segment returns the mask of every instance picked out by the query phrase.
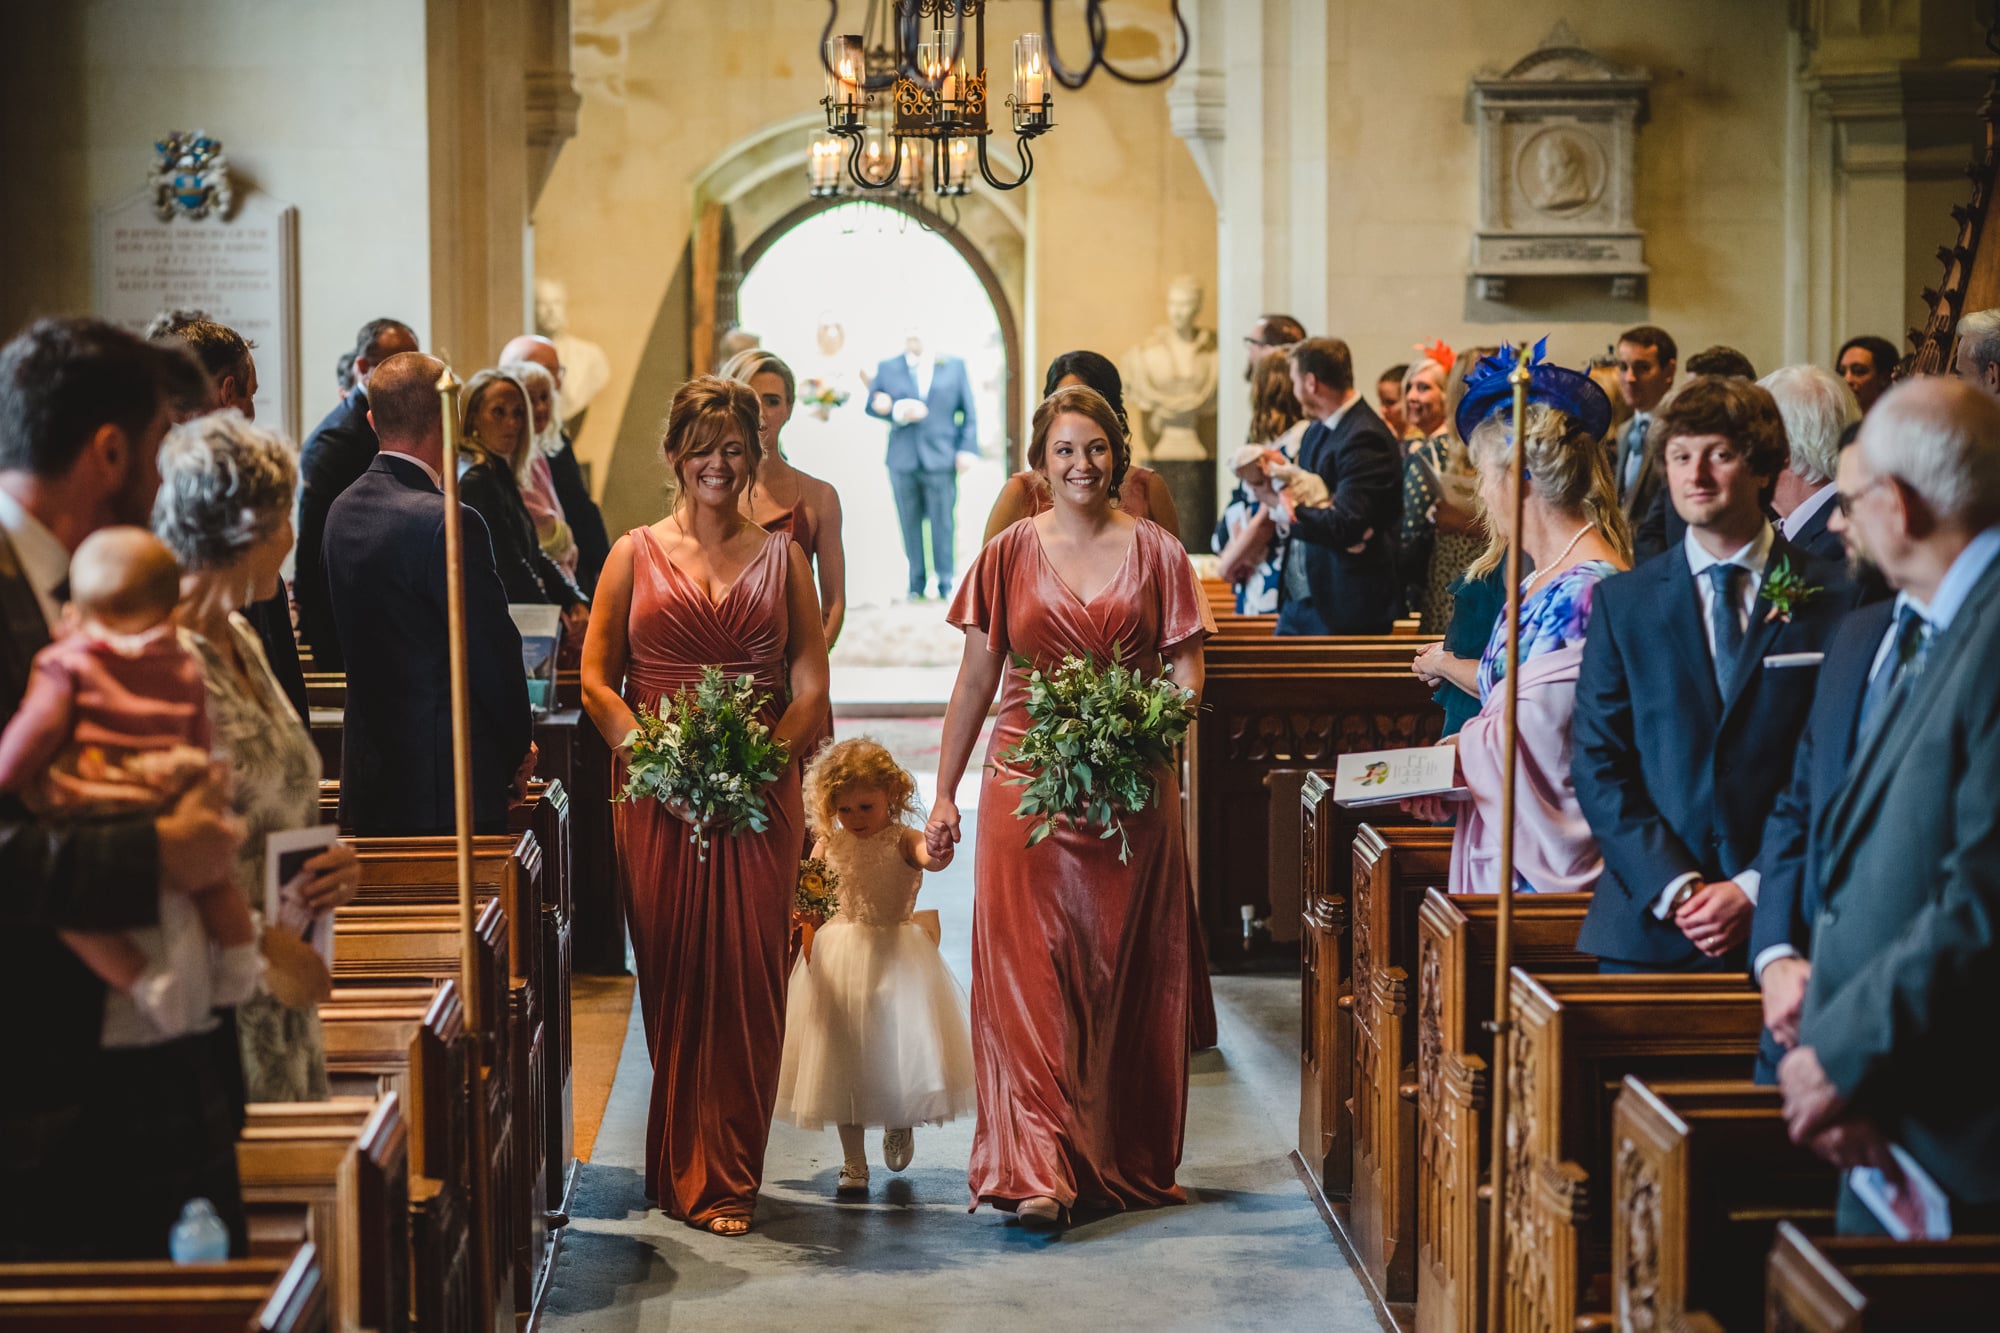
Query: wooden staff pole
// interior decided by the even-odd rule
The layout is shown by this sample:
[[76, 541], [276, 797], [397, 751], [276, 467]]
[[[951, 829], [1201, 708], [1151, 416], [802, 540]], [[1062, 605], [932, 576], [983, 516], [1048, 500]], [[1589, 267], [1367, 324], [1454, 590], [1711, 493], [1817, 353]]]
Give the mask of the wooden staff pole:
[[477, 948], [473, 872], [473, 814], [466, 628], [465, 624], [463, 534], [457, 462], [460, 442], [459, 381], [447, 366], [437, 382], [443, 425], [443, 454], [441, 474], [444, 501], [452, 745], [453, 754], [455, 851], [461, 928], [461, 988], [468, 1028], [478, 1032], [484, 1018], [476, 975]]
[[1505, 1215], [1508, 1079], [1511, 1037], [1511, 937], [1514, 884], [1515, 796], [1518, 740], [1518, 676], [1520, 645], [1522, 531], [1526, 474], [1525, 451], [1527, 396], [1531, 375], [1526, 344], [1508, 378], [1513, 392], [1512, 445], [1508, 464], [1512, 480], [1511, 516], [1505, 570], [1507, 588], [1499, 876], [1496, 930], [1494, 1017], [1489, 1026], [1494, 1038], [1490, 1085], [1491, 1144], [1488, 1282], [1486, 1310], [1486, 1333], [1501, 1333], [1506, 1281]]

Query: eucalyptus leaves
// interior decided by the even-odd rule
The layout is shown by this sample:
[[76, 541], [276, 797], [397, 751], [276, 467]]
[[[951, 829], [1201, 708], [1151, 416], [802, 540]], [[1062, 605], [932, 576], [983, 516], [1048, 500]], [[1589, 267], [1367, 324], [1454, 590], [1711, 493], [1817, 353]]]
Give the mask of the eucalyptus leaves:
[[630, 801], [651, 798], [667, 804], [692, 825], [691, 837], [704, 861], [711, 828], [727, 833], [762, 832], [770, 825], [763, 789], [779, 777], [789, 757], [785, 745], [772, 739], [769, 728], [756, 719], [768, 696], [757, 691], [754, 677], [746, 673], [731, 680], [711, 665], [691, 691], [685, 688], [636, 715], [637, 725], [624, 740], [630, 755], [625, 786], [616, 799]]
[[1146, 810], [1157, 794], [1159, 767], [1172, 763], [1191, 721], [1190, 694], [1165, 674], [1151, 678], [1119, 664], [1123, 647], [1114, 643], [1108, 663], [1100, 666], [1092, 656], [1065, 656], [1053, 670], [1044, 671], [1018, 655], [1013, 665], [1026, 676], [1026, 711], [1031, 724], [1019, 742], [1003, 755], [1001, 762], [1027, 770], [1029, 775], [1007, 779], [1024, 790], [1015, 814], [1035, 820], [1028, 845], [1032, 847], [1055, 832], [1064, 819], [1073, 827], [1101, 827], [1103, 838], [1119, 837], [1121, 862], [1129, 860], [1130, 847], [1121, 816]]

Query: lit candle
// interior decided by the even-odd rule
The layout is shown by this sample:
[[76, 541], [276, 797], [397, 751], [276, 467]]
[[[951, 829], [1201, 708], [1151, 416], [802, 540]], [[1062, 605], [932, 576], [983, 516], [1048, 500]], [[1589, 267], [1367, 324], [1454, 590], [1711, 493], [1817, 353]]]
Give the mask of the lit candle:
[[885, 171], [888, 154], [880, 133], [870, 131], [864, 143], [864, 170], [870, 181], [879, 181]]
[[827, 72], [827, 91], [831, 112], [831, 123], [846, 125], [857, 123], [860, 117], [862, 98], [860, 85], [863, 60], [862, 39], [852, 34], [827, 39], [824, 57]]
[[904, 139], [903, 144], [903, 154], [898, 180], [898, 192], [905, 195], [921, 194], [923, 187], [923, 149], [920, 142]]
[[947, 165], [947, 183], [953, 191], [962, 191], [966, 186], [971, 148], [968, 140], [963, 138], [955, 138], [950, 141]]
[[1047, 109], [1043, 104], [1046, 96], [1048, 68], [1042, 33], [1020, 35], [1015, 41], [1015, 99], [1017, 112], [1032, 121], [1039, 122], [1047, 117]]

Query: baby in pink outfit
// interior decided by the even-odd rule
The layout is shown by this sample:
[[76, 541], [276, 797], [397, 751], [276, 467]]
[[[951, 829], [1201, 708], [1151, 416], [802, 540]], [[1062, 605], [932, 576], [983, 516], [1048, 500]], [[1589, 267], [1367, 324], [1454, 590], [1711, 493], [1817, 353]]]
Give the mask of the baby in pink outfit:
[[[70, 632], [37, 654], [23, 702], [0, 736], [0, 792], [17, 794], [40, 815], [63, 818], [162, 813], [210, 772], [209, 729], [201, 668], [179, 642], [171, 617], [179, 596], [179, 567], [167, 548], [143, 528], [114, 526], [84, 540], [71, 562]], [[241, 1003], [254, 989], [261, 963], [253, 917], [237, 885], [225, 881], [194, 895], [162, 894], [160, 927], [135, 932], [60, 932], [70, 950], [130, 1005], [107, 1004], [106, 1042], [121, 1045], [184, 1034], [205, 1027], [210, 1007]], [[202, 937], [216, 945], [217, 956], [209, 966], [174, 966], [207, 953]]]

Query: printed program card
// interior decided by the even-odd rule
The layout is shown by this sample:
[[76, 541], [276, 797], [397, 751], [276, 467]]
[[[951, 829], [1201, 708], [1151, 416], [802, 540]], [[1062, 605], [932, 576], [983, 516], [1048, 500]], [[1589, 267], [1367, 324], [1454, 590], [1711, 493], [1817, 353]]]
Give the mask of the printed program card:
[[333, 960], [333, 912], [313, 917], [302, 899], [288, 887], [309, 860], [336, 843], [340, 832], [334, 824], [271, 832], [266, 839], [265, 881], [265, 926], [290, 930], [321, 955], [330, 968]]
[[1448, 797], [1465, 793], [1458, 779], [1457, 746], [1439, 746], [1341, 754], [1338, 758], [1334, 788], [1335, 801], [1342, 806], [1361, 807], [1392, 803], [1415, 796], [1438, 795]]

